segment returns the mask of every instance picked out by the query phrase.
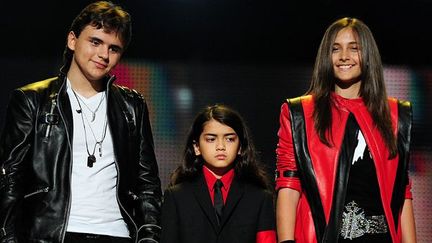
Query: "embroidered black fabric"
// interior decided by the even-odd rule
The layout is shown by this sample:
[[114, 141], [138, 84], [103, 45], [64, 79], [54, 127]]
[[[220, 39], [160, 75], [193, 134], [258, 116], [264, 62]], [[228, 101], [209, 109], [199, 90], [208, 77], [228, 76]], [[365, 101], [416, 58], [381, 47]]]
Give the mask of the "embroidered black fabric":
[[[382, 205], [378, 181], [375, 166], [367, 145], [365, 146], [362, 156], [355, 158], [350, 170], [349, 174], [346, 197], [345, 200], [345, 205], [353, 201], [361, 208], [364, 210], [365, 216], [384, 215], [384, 211]], [[344, 239], [340, 237], [338, 243], [354, 243], [365, 242], [370, 243], [377, 242], [381, 243], [392, 242], [389, 232], [385, 233], [377, 234], [365, 234], [360, 237], [352, 239]]]

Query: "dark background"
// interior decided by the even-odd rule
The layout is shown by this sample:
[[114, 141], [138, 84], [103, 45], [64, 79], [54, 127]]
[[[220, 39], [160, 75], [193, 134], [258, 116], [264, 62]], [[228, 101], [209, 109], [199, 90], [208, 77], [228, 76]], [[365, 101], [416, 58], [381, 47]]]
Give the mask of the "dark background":
[[[133, 16], [133, 40], [126, 57], [156, 60], [197, 61], [202, 62], [279, 63], [312, 63], [321, 38], [326, 27], [337, 18], [347, 16], [359, 17], [373, 30], [385, 64], [404, 64], [420, 66], [431, 63], [431, 48], [432, 38], [430, 32], [432, 22], [430, 16], [432, 9], [432, 0], [380, 1], [346, 1], [324, 0], [313, 1], [273, 0], [251, 0], [247, 1], [231, 0], [137, 0], [133, 1], [114, 1], [124, 6]], [[3, 1], [0, 25], [2, 35], [1, 56], [6, 57], [22, 56], [27, 58], [49, 57], [58, 58], [62, 53], [68, 28], [73, 19], [85, 5], [91, 2], [82, 0], [64, 1], [46, 0], [42, 1]]]

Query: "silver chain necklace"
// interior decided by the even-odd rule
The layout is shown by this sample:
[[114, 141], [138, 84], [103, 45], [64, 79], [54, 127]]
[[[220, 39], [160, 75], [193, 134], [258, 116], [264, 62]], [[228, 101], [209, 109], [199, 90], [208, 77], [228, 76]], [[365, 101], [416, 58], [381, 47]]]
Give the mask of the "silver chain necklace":
[[[98, 105], [94, 111], [91, 109], [90, 108], [81, 98], [82, 97], [77, 96], [74, 91], [75, 96], [80, 100], [91, 113], [92, 115], [91, 122], [95, 122], [94, 121], [96, 117], [96, 113], [99, 109], [102, 103], [105, 98], [105, 91]], [[80, 110], [81, 108], [80, 102], [78, 102], [80, 106]]]
[[[97, 140], [94, 132], [87, 118], [87, 117], [82, 110], [82, 106], [81, 105], [79, 96], [77, 95], [73, 89], [71, 89], [77, 101], [78, 105], [80, 109], [78, 113], [81, 115], [81, 119], [84, 131], [85, 139], [85, 143], [88, 156], [87, 161], [87, 166], [91, 168], [96, 161], [95, 150], [96, 152], [96, 147], [99, 146], [99, 156], [102, 157], [102, 144], [106, 136], [107, 126], [107, 114], [105, 114], [105, 117], [103, 131], [102, 137], [100, 141]], [[94, 146], [93, 147], [92, 153], [90, 153], [87, 137], [86, 124], [85, 126], [84, 117], [96, 142]], [[101, 101], [98, 106], [95, 112], [99, 109], [100, 105], [102, 102], [103, 98], [101, 98]], [[95, 113], [94, 113], [89, 109], [92, 113], [92, 117], [93, 121], [95, 117]], [[104, 92], [104, 96], [105, 98], [105, 94]]]

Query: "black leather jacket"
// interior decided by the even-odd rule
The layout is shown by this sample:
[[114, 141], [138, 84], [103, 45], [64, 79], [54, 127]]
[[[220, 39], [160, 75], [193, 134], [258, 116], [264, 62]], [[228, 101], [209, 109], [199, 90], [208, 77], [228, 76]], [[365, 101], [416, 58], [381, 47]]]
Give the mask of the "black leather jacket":
[[[71, 191], [70, 184], [72, 163], [71, 148], [73, 137], [72, 111], [66, 89], [65, 75], [60, 76], [24, 86], [12, 93], [6, 116], [4, 129], [0, 141], [0, 161], [1, 165], [0, 178], [0, 242], [63, 242], [71, 205]], [[114, 78], [107, 79], [108, 121], [112, 137], [118, 173], [117, 186], [117, 196], [122, 215], [128, 226], [133, 242], [158, 242], [160, 229], [160, 216], [161, 188], [147, 108], [144, 98], [134, 90], [112, 84]]]

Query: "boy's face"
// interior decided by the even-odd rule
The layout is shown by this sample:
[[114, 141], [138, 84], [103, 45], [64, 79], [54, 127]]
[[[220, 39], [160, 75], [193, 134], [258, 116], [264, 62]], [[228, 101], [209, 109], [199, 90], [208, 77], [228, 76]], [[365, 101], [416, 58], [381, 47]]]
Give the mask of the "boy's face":
[[82, 31], [78, 38], [73, 32], [69, 32], [67, 45], [74, 53], [71, 66], [69, 72], [73, 72], [73, 74], [85, 77], [89, 81], [97, 81], [101, 79], [111, 71], [116, 66], [119, 61], [123, 51], [123, 44], [116, 32], [107, 32], [102, 28], [98, 29], [88, 24]]
[[205, 123], [204, 127], [199, 139], [194, 145], [194, 149], [197, 156], [201, 155], [203, 157], [205, 165], [217, 176], [221, 176], [233, 167], [236, 156], [240, 153], [240, 144], [239, 139], [235, 131], [230, 127], [220, 123], [212, 119]]

